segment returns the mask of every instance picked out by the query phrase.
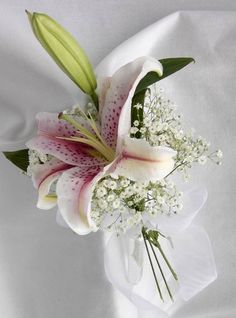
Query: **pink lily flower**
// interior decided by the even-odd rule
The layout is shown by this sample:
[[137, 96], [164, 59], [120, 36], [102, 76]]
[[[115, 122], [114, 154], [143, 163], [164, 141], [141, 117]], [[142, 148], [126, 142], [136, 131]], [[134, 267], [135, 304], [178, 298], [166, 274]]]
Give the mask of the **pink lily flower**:
[[[42, 209], [50, 209], [57, 204], [60, 213], [65, 221], [72, 230], [79, 234], [85, 234], [98, 229], [90, 217], [90, 209], [93, 190], [97, 182], [107, 174], [111, 174], [115, 176], [121, 175], [136, 181], [155, 181], [163, 178], [170, 173], [174, 166], [175, 151], [167, 147], [152, 147], [144, 139], [129, 138], [131, 118], [131, 102], [136, 88], [141, 79], [152, 70], [162, 76], [162, 65], [151, 57], [141, 57], [119, 69], [112, 77], [98, 81], [99, 111], [99, 128], [92, 118], [84, 118], [78, 117], [75, 121], [72, 117], [66, 121], [65, 116], [59, 119], [58, 114], [46, 113], [37, 114], [38, 130], [38, 135], [26, 144], [28, 148], [33, 149], [45, 154], [51, 155], [50, 160], [44, 164], [39, 164], [34, 167], [32, 178], [39, 195], [37, 206]], [[56, 183], [56, 195], [50, 193], [50, 189]]]

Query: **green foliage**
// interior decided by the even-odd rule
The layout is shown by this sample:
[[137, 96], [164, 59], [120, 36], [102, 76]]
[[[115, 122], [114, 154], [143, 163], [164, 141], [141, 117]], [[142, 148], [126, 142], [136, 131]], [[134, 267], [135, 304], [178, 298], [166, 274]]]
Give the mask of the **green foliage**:
[[136, 89], [135, 94], [135, 95], [139, 93], [151, 85], [163, 79], [180, 70], [189, 64], [189, 63], [194, 62], [194, 59], [190, 57], [178, 57], [176, 58], [168, 58], [159, 60], [163, 67], [163, 74], [164, 75], [160, 76], [155, 72], [149, 72], [139, 83]]
[[[193, 58], [189, 57], [180, 57], [176, 58], [168, 58], [159, 60], [163, 67], [163, 75], [161, 76], [156, 72], [149, 72], [139, 83], [136, 88], [135, 93], [132, 100], [131, 117], [131, 128], [135, 120], [139, 120], [140, 125], [139, 129], [142, 125], [143, 119], [143, 108], [136, 109], [138, 108], [133, 107], [138, 104], [144, 105], [145, 95], [147, 90], [149, 86], [163, 79], [180, 70], [192, 62], [195, 62]], [[140, 133], [138, 132], [132, 137], [140, 138]]]
[[29, 164], [28, 149], [24, 149], [20, 150], [11, 152], [3, 152], [6, 158], [19, 168], [25, 172], [27, 171], [27, 168]]

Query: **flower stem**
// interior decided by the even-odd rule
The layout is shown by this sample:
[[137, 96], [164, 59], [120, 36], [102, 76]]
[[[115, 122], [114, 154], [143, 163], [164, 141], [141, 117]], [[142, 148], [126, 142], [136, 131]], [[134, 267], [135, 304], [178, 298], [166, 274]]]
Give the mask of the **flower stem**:
[[178, 164], [171, 172], [166, 175], [164, 179], [165, 179], [169, 176], [176, 170], [183, 165], [187, 164], [185, 162], [181, 162], [183, 163]]
[[163, 279], [167, 290], [170, 297], [172, 301], [174, 301], [169, 287], [164, 274], [158, 259], [152, 244], [150, 240], [148, 239], [150, 238], [147, 238], [150, 246], [154, 255], [156, 261], [159, 269], [161, 273], [161, 275]]
[[171, 272], [175, 280], [177, 281], [178, 279], [177, 275], [170, 264], [166, 256], [163, 251], [159, 242], [157, 242], [157, 247], [159, 250], [169, 269]]
[[94, 90], [90, 96], [97, 110], [99, 110], [99, 102], [97, 94], [95, 92]]
[[147, 244], [146, 239], [146, 232], [143, 226], [142, 231], [142, 235], [143, 237], [146, 250], [149, 260], [150, 264], [153, 274], [156, 284], [161, 300], [163, 301], [163, 298], [161, 290], [158, 282], [154, 268], [150, 254]]

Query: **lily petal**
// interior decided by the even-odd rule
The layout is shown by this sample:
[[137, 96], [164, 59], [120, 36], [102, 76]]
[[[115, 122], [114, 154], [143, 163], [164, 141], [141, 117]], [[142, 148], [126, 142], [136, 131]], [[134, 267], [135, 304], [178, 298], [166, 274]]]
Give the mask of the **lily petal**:
[[38, 199], [37, 206], [39, 209], [48, 210], [54, 207], [57, 203], [57, 199], [56, 195], [53, 194], [53, 195], [50, 194], [50, 190], [53, 183], [58, 180], [63, 171], [60, 171], [56, 172], [47, 177], [40, 185], [38, 191]]
[[141, 57], [127, 64], [122, 67], [114, 74], [110, 80], [110, 85], [107, 92], [104, 105], [101, 110], [101, 129], [102, 135], [108, 146], [115, 150], [117, 143], [118, 145], [118, 152], [122, 142], [122, 138], [129, 133], [131, 118], [131, 102], [136, 88], [141, 79], [148, 73], [152, 71], [158, 73], [161, 77], [163, 70], [161, 63], [150, 57]]
[[45, 154], [51, 155], [70, 165], [76, 166], [83, 165], [94, 165], [98, 164], [98, 159], [85, 153], [89, 153], [91, 149], [85, 145], [79, 143], [61, 139], [55, 138], [51, 136], [45, 136], [41, 135], [43, 136], [38, 136], [30, 140], [25, 144], [28, 148], [36, 150]]
[[56, 158], [51, 158], [50, 160], [45, 163], [41, 164], [34, 165], [31, 169], [32, 179], [34, 186], [34, 187], [38, 189], [40, 185], [47, 177], [56, 172], [62, 171], [71, 167], [70, 165], [66, 164], [62, 161]]
[[60, 226], [68, 229], [69, 227], [65, 221], [64, 220], [62, 216], [61, 215], [60, 211], [58, 210], [56, 214], [56, 223]]
[[[58, 119], [58, 113], [54, 113], [43, 112], [36, 114], [36, 118], [38, 129], [38, 135], [46, 135], [62, 137], [80, 136], [79, 132], [74, 127], [64, 120], [62, 120]], [[82, 117], [77, 117], [76, 120], [78, 120], [80, 124], [88, 129], [89, 127], [86, 122]]]
[[83, 235], [87, 234], [93, 230], [96, 230], [96, 226], [92, 222], [89, 216], [89, 207], [91, 200], [92, 192], [92, 188], [95, 183], [101, 169], [98, 165], [97, 167], [75, 167], [68, 170], [62, 174], [58, 181], [56, 191], [58, 199], [57, 202], [60, 213], [64, 220], [72, 230], [78, 234]]
[[32, 180], [35, 187], [38, 191], [38, 200], [37, 207], [41, 209], [50, 209], [56, 205], [57, 201], [56, 196], [48, 195], [50, 193], [51, 185], [56, 181], [63, 171], [71, 167], [71, 166], [61, 161], [56, 158], [52, 158], [44, 164], [39, 164], [35, 165], [31, 168]]
[[36, 119], [38, 127], [38, 135], [43, 135], [60, 136], [67, 137], [76, 135], [76, 129], [72, 126], [63, 120], [58, 119], [58, 113], [53, 113], [41, 112], [36, 115]]
[[101, 113], [103, 109], [105, 103], [106, 95], [111, 83], [111, 77], [101, 77], [100, 79], [99, 77], [97, 81], [98, 85], [98, 86], [96, 90], [97, 94], [99, 98], [99, 112]]
[[146, 140], [126, 137], [120, 158], [117, 160], [114, 171], [113, 170], [112, 175], [117, 176], [121, 175], [135, 181], [139, 181], [143, 182], [148, 181], [155, 181], [163, 179], [165, 176], [171, 172], [174, 166], [174, 162], [173, 157], [177, 154], [173, 149], [166, 147], [158, 146], [154, 147], [149, 144]]

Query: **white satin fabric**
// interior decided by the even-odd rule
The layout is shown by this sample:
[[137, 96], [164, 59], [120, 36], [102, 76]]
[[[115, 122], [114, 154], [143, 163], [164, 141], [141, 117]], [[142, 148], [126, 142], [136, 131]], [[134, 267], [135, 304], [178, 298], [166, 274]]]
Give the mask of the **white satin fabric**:
[[[180, 106], [180, 111], [184, 113], [186, 123], [196, 128], [199, 133], [211, 141], [213, 148], [218, 147], [224, 151], [224, 161], [221, 168], [212, 164], [194, 169], [192, 173], [192, 182], [205, 184], [209, 194], [207, 203], [193, 222], [204, 227], [209, 236], [212, 246], [219, 278], [194, 297], [178, 306], [171, 316], [177, 318], [234, 318], [236, 314], [235, 297], [236, 293], [235, 266], [236, 253], [235, 246], [236, 237], [235, 192], [235, 164], [236, 146], [235, 142], [236, 98], [235, 82], [236, 12], [195, 11], [175, 13], [157, 22], [128, 40], [116, 49], [97, 67], [98, 75], [110, 75], [122, 65], [141, 55], [151, 55], [157, 58], [180, 56], [193, 56], [197, 62], [159, 83], [165, 88], [166, 94]], [[0, 165], [0, 286], [0, 316], [6, 318], [97, 317], [118, 318], [122, 317], [147, 318], [165, 318], [166, 314], [157, 314], [156, 309], [137, 309], [120, 293], [114, 290], [105, 277], [103, 266], [103, 236], [98, 233], [85, 237], [76, 236], [72, 232], [57, 225], [55, 221], [55, 211], [47, 213], [35, 209], [36, 195], [31, 182], [1, 156]], [[0, 91], [0, 150], [16, 149], [23, 146], [25, 141], [33, 135], [34, 119], [36, 113], [40, 111], [58, 111], [74, 104], [78, 99], [78, 90], [57, 68], [36, 41], [30, 32], [27, 21], [19, 10], [23, 11], [22, 3], [15, 1], [10, 10], [6, 4], [0, 12], [0, 57], [1, 80]], [[77, 14], [81, 11], [70, 8], [74, 17], [70, 21], [70, 11], [57, 4], [44, 7], [23, 1], [33, 10], [46, 11], [74, 31], [78, 38], [81, 30], [77, 28]], [[187, 232], [188, 242], [192, 245], [192, 233]], [[113, 29], [107, 38], [111, 39], [116, 35]], [[81, 44], [87, 43], [92, 42], [92, 37], [86, 37], [86, 41]], [[188, 271], [181, 278], [188, 282]], [[100, 51], [96, 51], [96, 56], [91, 49], [92, 55], [96, 59]], [[99, 45], [97, 34], [94, 46]]]

